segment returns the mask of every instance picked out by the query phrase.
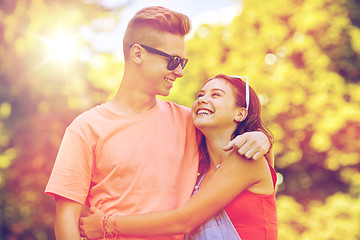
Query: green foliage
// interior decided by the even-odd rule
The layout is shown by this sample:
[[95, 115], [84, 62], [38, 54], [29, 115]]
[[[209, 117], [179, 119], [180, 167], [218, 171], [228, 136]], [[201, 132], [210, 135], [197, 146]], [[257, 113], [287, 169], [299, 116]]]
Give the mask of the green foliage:
[[[360, 204], [360, 123], [360, 31], [359, 26], [360, 6], [357, 1], [349, 0], [276, 0], [270, 1], [244, 0], [244, 7], [229, 25], [201, 25], [187, 42], [187, 56], [190, 60], [185, 70], [185, 76], [177, 81], [171, 95], [167, 98], [189, 107], [206, 79], [219, 73], [248, 76], [252, 86], [258, 93], [263, 105], [263, 118], [275, 136], [274, 150], [277, 170], [284, 179], [278, 188], [279, 239], [360, 239]], [[115, 55], [95, 53], [87, 42], [81, 39], [78, 31], [96, 19], [115, 16], [114, 12], [110, 12], [93, 4], [86, 4], [81, 1], [67, 1], [19, 0], [21, 1], [0, 1], [0, 217], [0, 239], [53, 239], [54, 205], [52, 199], [43, 193], [48, 178], [65, 128], [76, 115], [96, 104], [105, 101], [115, 93], [123, 72], [123, 64]], [[49, 59], [46, 40], [52, 36], [58, 27], [69, 30], [78, 37], [78, 44], [90, 53], [91, 58], [87, 60], [73, 60], [68, 64]]]
[[309, 239], [328, 240], [340, 240], [344, 239], [351, 240], [356, 240], [360, 238], [360, 201], [356, 198], [354, 198], [347, 194], [337, 193], [326, 199], [325, 203], [318, 201], [313, 201], [308, 206], [306, 210], [290, 196], [278, 196], [278, 203], [279, 233], [279, 239], [290, 239], [305, 240]]

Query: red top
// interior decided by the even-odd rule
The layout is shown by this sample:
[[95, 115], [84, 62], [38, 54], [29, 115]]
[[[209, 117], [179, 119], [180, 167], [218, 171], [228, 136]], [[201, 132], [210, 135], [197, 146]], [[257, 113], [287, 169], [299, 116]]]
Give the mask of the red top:
[[246, 190], [239, 195], [230, 203], [226, 206], [225, 210], [242, 240], [276, 240], [277, 238], [278, 228], [275, 193], [275, 186], [277, 178], [276, 175], [275, 170], [269, 165], [271, 172], [274, 185], [274, 193], [269, 195], [256, 194]]

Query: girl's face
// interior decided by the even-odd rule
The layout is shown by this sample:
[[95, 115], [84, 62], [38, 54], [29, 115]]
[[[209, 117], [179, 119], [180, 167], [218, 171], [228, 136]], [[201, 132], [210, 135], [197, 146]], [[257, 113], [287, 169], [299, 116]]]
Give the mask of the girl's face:
[[222, 79], [213, 79], [206, 83], [204, 87], [199, 91], [197, 99], [192, 106], [192, 115], [194, 123], [197, 128], [210, 127], [215, 128], [219, 127], [223, 129], [228, 128], [233, 128], [235, 131], [238, 121], [244, 120], [240, 117], [244, 114], [245, 109], [241, 107], [237, 107], [235, 103], [235, 97], [231, 85]]

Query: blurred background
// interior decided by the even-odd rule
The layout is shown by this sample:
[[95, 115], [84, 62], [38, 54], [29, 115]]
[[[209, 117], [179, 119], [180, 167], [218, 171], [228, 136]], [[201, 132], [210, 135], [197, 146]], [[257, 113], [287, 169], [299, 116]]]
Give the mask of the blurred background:
[[122, 34], [130, 17], [140, 8], [151, 5], [161, 5], [186, 14], [192, 18], [194, 27], [187, 39], [187, 57], [191, 60], [185, 69], [185, 76], [177, 81], [170, 96], [165, 99], [188, 106], [192, 104], [198, 91], [206, 79], [220, 73], [248, 76], [252, 86], [260, 96], [263, 107], [263, 118], [275, 136], [274, 152], [279, 180], [277, 190], [279, 225], [279, 239], [355, 240], [360, 238], [360, 2], [356, 0], [290, 0], [166, 1], [64, 0], [60, 1], [40, 0], [0, 0], [0, 239], [12, 240], [23, 239], [55, 239], [53, 229], [55, 214], [55, 203], [44, 192], [65, 128], [80, 113], [111, 98], [117, 90], [123, 73], [122, 44]]

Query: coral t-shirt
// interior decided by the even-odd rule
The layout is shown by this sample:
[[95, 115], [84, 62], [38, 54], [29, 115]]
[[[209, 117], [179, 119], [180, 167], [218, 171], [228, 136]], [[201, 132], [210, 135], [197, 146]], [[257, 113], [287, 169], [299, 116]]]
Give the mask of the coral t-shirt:
[[275, 186], [277, 178], [275, 170], [269, 165], [274, 186], [274, 190], [273, 194], [266, 195], [253, 193], [246, 190], [240, 194], [230, 203], [225, 208], [225, 210], [238, 233], [242, 240], [277, 240], [278, 228], [276, 204], [275, 190]]
[[[119, 115], [109, 110], [104, 103], [78, 116], [67, 128], [62, 142], [45, 192], [55, 197], [59, 195], [79, 203], [98, 207], [111, 214], [125, 215], [173, 209], [179, 207], [189, 199], [196, 181], [199, 155], [195, 128], [192, 121], [190, 109], [173, 103], [157, 100], [157, 104], [150, 110], [139, 115], [125, 116]], [[174, 239], [170, 237], [157, 237], [153, 239]]]

